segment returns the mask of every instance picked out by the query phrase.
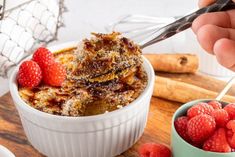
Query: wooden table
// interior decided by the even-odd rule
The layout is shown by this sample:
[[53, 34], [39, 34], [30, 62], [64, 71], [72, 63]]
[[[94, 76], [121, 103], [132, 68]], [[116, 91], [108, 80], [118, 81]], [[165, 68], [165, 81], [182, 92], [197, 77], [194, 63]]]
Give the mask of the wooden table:
[[[18, 157], [44, 157], [38, 151], [33, 148], [27, 140], [22, 128], [21, 123], [19, 117], [9, 93], [0, 98], [0, 144], [4, 145], [9, 149]], [[138, 148], [142, 143], [150, 142], [163, 143], [170, 146], [170, 136], [171, 120], [172, 116], [175, 111], [182, 103], [173, 102], [153, 97], [151, 101], [151, 106], [149, 114], [148, 123], [144, 133], [140, 140], [131, 148], [117, 157], [138, 157]], [[197, 74], [198, 75], [186, 74], [168, 74], [161, 73], [157, 74], [160, 75], [192, 84], [211, 90], [215, 91], [219, 91], [225, 86], [225, 82], [221, 81], [205, 76]], [[235, 95], [235, 86], [229, 92], [230, 95]]]

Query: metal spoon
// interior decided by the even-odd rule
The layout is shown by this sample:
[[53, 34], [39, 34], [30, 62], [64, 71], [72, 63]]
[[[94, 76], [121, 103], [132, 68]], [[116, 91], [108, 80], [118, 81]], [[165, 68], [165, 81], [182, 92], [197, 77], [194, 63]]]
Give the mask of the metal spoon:
[[221, 91], [215, 99], [215, 100], [220, 101], [231, 87], [233, 84], [235, 80], [235, 76], [233, 76], [227, 83], [223, 90]]
[[175, 22], [169, 24], [161, 28], [157, 29], [150, 34], [146, 39], [139, 43], [139, 44], [142, 49], [150, 45], [154, 44], [158, 42], [166, 39], [172, 36], [189, 28], [190, 28], [194, 20], [199, 16], [205, 13], [223, 11], [228, 10], [235, 9], [235, 4], [233, 1], [229, 0], [218, 0], [213, 4], [211, 5], [200, 9], [175, 21]]

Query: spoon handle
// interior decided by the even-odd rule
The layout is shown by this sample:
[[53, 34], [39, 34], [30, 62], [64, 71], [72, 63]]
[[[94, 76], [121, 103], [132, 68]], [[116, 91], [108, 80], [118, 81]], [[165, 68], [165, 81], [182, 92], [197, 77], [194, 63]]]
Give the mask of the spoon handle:
[[223, 11], [228, 10], [235, 9], [235, 3], [230, 0], [218, 0], [213, 4], [211, 5], [200, 9], [194, 12], [179, 19], [174, 22], [154, 31], [150, 36], [150, 37], [140, 43], [140, 47], [143, 48], [144, 48], [157, 42], [161, 41], [170, 37], [176, 34], [189, 28], [192, 24], [195, 19], [199, 16], [205, 13]]
[[223, 90], [220, 92], [216, 98], [217, 101], [220, 101], [227, 92], [231, 87], [233, 84], [235, 80], [235, 76], [233, 76], [227, 83]]

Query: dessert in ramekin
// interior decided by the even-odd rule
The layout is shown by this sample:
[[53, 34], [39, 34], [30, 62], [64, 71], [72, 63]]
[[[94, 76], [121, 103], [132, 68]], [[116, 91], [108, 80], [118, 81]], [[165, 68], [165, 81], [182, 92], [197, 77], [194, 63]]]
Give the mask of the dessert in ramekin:
[[[13, 99], [18, 111], [26, 134], [28, 139], [35, 148], [41, 153], [50, 157], [109, 157], [117, 155], [123, 152], [129, 148], [139, 139], [143, 132], [146, 124], [150, 101], [152, 95], [155, 76], [153, 69], [150, 63], [142, 55], [143, 63], [143, 68], [147, 75], [147, 82], [146, 86], [137, 98], [127, 105], [119, 109], [103, 114], [88, 116], [81, 116], [77, 117], [56, 115], [43, 112], [28, 105], [20, 96], [18, 90], [18, 86], [16, 78], [18, 70], [18, 67], [13, 71], [10, 80], [10, 91]], [[76, 47], [77, 42], [71, 42], [48, 48], [53, 52], [59, 51], [67, 48]]]

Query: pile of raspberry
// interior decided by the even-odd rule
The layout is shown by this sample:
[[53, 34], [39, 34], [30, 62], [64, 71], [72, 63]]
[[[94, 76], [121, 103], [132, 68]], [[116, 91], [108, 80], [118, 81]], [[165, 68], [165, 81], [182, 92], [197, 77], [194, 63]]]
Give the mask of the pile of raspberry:
[[175, 128], [179, 135], [186, 141], [192, 145], [206, 151], [216, 152], [223, 153], [235, 152], [235, 103], [228, 104], [223, 108], [221, 103], [215, 101], [211, 101], [207, 103], [201, 102], [188, 109], [187, 114], [188, 115], [177, 118], [175, 122], [174, 121]]
[[28, 60], [21, 63], [17, 77], [17, 80], [20, 86], [24, 87], [33, 88], [37, 86], [42, 82], [45, 84], [52, 86], [61, 86], [64, 81], [66, 77], [66, 71], [65, 67], [61, 64], [55, 61], [53, 54], [47, 49], [43, 47], [40, 47], [35, 51], [31, 60]]

